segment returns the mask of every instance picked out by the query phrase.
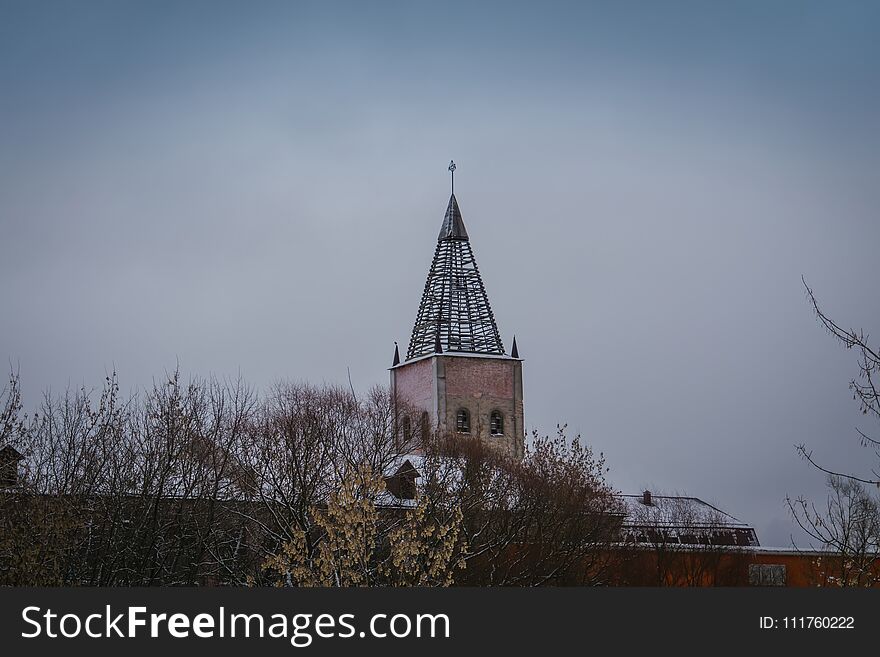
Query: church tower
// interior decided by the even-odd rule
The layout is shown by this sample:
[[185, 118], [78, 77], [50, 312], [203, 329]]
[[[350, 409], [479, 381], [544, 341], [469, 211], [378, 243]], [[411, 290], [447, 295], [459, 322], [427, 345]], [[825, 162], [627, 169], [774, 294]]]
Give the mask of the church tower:
[[[420, 431], [438, 428], [443, 432], [456, 433], [481, 439], [518, 458], [522, 456], [524, 441], [522, 369], [515, 338], [509, 356], [505, 352], [454, 192], [455, 163], [450, 163], [453, 180], [453, 187], [411, 336], [405, 360], [401, 363], [397, 345], [390, 374], [392, 392], [396, 404], [421, 414]], [[409, 434], [410, 420], [404, 419], [403, 434]]]

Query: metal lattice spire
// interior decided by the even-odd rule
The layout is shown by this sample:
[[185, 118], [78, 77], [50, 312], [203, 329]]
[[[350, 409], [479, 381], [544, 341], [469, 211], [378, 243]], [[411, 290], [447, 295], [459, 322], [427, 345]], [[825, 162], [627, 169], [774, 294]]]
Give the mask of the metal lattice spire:
[[[480, 353], [503, 355], [504, 351], [500, 336], [473, 253], [456, 198], [453, 193], [450, 198], [409, 344], [406, 360], [435, 353], [438, 343], [443, 351]], [[450, 171], [454, 171], [454, 164], [450, 162]]]

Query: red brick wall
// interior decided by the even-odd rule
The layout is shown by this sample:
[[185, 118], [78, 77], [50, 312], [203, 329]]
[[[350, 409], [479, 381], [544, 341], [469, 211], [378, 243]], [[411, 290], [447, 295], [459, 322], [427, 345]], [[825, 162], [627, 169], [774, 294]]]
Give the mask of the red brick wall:
[[422, 408], [434, 412], [431, 407], [433, 398], [433, 372], [432, 359], [427, 358], [403, 365], [393, 370], [398, 401], [408, 403], [418, 408]]
[[[467, 409], [471, 416], [471, 435], [484, 439], [518, 456], [522, 455], [524, 438], [522, 392], [519, 371], [521, 365], [518, 360], [442, 355], [404, 364], [390, 371], [400, 412], [422, 409], [428, 411], [431, 424], [443, 430], [454, 431], [456, 426], [456, 412], [462, 408]], [[503, 435], [490, 435], [490, 415], [493, 410], [500, 412], [504, 421]]]
[[452, 397], [462, 397], [480, 393], [485, 396], [497, 398], [511, 398], [513, 394], [513, 361], [509, 361], [469, 358], [446, 358], [447, 396]]
[[[798, 553], [787, 550], [776, 552], [764, 550], [733, 549], [721, 552], [713, 551], [708, 552], [667, 550], [662, 555], [646, 545], [635, 549], [629, 546], [611, 554], [613, 566], [608, 582], [613, 585], [650, 586], [750, 586], [749, 567], [755, 565], [785, 565], [785, 587], [796, 587], [835, 586], [833, 576], [836, 570], [833, 556], [824, 564], [822, 555], [808, 552]], [[880, 556], [874, 563], [873, 573], [876, 580], [873, 587], [880, 587]]]

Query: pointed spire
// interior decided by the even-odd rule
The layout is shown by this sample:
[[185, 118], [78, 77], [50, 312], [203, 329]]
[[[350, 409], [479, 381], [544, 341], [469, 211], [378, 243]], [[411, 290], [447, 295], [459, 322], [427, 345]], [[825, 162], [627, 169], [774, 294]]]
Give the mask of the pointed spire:
[[519, 357], [518, 349], [516, 340], [516, 336], [514, 336], [513, 339], [512, 347], [511, 352], [511, 357], [514, 358], [518, 359]]
[[438, 240], [442, 241], [447, 240], [458, 240], [467, 241], [469, 237], [464, 225], [460, 209], [457, 202], [456, 198], [453, 193], [450, 197]]
[[393, 363], [392, 367], [399, 365], [400, 361], [400, 359], [398, 347], [398, 344], [395, 340], [394, 344], [395, 344]]
[[[407, 360], [436, 353], [455, 352], [501, 355], [505, 352], [473, 252], [454, 192], [450, 197], [431, 266], [425, 286], [406, 356]], [[450, 162], [449, 170], [454, 173], [455, 163]]]

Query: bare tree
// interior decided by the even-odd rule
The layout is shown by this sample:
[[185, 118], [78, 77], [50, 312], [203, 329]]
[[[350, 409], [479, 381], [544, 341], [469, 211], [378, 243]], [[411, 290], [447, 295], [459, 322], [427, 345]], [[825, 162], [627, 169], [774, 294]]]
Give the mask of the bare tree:
[[[859, 375], [851, 380], [850, 387], [863, 415], [867, 416], [875, 420], [880, 420], [880, 393], [877, 386], [880, 381], [880, 349], [871, 346], [868, 341], [869, 337], [862, 329], [845, 329], [825, 314], [820, 308], [812, 290], [802, 278], [808, 299], [817, 317], [826, 330], [848, 349], [855, 349], [858, 355]], [[865, 447], [872, 450], [877, 460], [871, 471], [871, 476], [862, 476], [851, 473], [842, 473], [831, 470], [816, 461], [811, 450], [803, 443], [796, 445], [797, 452], [813, 466], [829, 475], [848, 478], [861, 483], [874, 485], [880, 487], [880, 440], [867, 434], [863, 430], [856, 428], [861, 444]]]
[[[505, 585], [590, 584], [606, 583], [619, 514], [613, 493], [604, 480], [604, 462], [576, 439], [569, 442], [562, 427], [555, 438], [535, 436], [523, 460], [513, 460], [480, 440], [430, 436], [422, 412], [396, 406], [386, 389], [376, 388], [360, 398], [344, 387], [280, 383], [261, 397], [241, 381], [183, 380], [175, 371], [142, 393], [122, 397], [115, 374], [108, 376], [99, 392], [81, 389], [58, 396], [47, 393], [31, 418], [22, 414], [16, 374], [0, 399], [0, 427], [4, 443], [13, 443], [23, 456], [19, 485], [0, 493], [0, 583], [19, 585], [155, 585], [308, 583], [432, 585], [456, 583]], [[415, 500], [400, 499], [400, 467], [408, 458], [417, 461], [424, 482]], [[384, 490], [388, 480], [396, 481], [394, 491]]]
[[880, 500], [869, 492], [862, 483], [849, 478], [829, 475], [827, 482], [829, 494], [823, 508], [801, 497], [796, 499], [786, 498], [786, 505], [799, 527], [819, 545], [813, 566], [817, 584], [825, 586], [871, 586], [880, 581]]
[[0, 446], [15, 445], [24, 429], [24, 419], [22, 415], [22, 406], [20, 388], [20, 374], [14, 370], [10, 373], [7, 385], [0, 392]]
[[[216, 576], [234, 520], [225, 510], [235, 495], [231, 445], [248, 422], [253, 409], [253, 394], [240, 382], [221, 384], [215, 381], [195, 381], [183, 386], [176, 372], [139, 399], [134, 396], [121, 401], [115, 375], [108, 376], [97, 400], [84, 388], [57, 398], [47, 393], [38, 411], [22, 427], [17, 442], [24, 456], [19, 487], [3, 495], [4, 542], [3, 564], [19, 563], [7, 570], [10, 579], [65, 584], [115, 585], [194, 584]], [[29, 567], [15, 554], [28, 554], [33, 567]]]
[[[317, 551], [314, 509], [328, 501], [343, 485], [345, 473], [367, 465], [372, 472], [382, 472], [400, 452], [393, 431], [395, 424], [392, 400], [386, 390], [374, 389], [362, 402], [345, 388], [328, 386], [319, 389], [305, 384], [282, 383], [275, 386], [261, 406], [255, 420], [241, 436], [234, 449], [237, 461], [245, 474], [248, 504], [239, 506], [234, 510], [256, 530], [249, 535], [247, 549], [262, 559], [276, 555], [281, 546], [303, 540], [306, 552], [311, 559]], [[251, 573], [257, 582], [261, 582], [262, 572]]]
[[431, 512], [441, 517], [453, 508], [463, 513], [466, 570], [457, 577], [460, 583], [476, 585], [496, 585], [597, 584], [605, 582], [612, 553], [610, 549], [620, 516], [613, 492], [604, 479], [606, 470], [602, 456], [597, 458], [576, 438], [569, 442], [561, 426], [555, 438], [534, 435], [522, 461], [513, 459], [482, 442], [455, 436], [440, 437], [428, 452], [425, 464], [426, 490], [431, 500]]
[[[68, 513], [43, 499], [31, 500], [29, 481], [21, 481], [16, 470], [16, 486], [0, 488], [0, 584], [11, 585], [57, 585], [63, 583], [64, 557], [67, 536], [73, 525]], [[19, 373], [11, 372], [8, 385], [0, 392], [0, 446], [11, 446], [19, 451], [26, 451], [28, 419], [22, 412]], [[5, 465], [18, 468], [18, 463]]]

